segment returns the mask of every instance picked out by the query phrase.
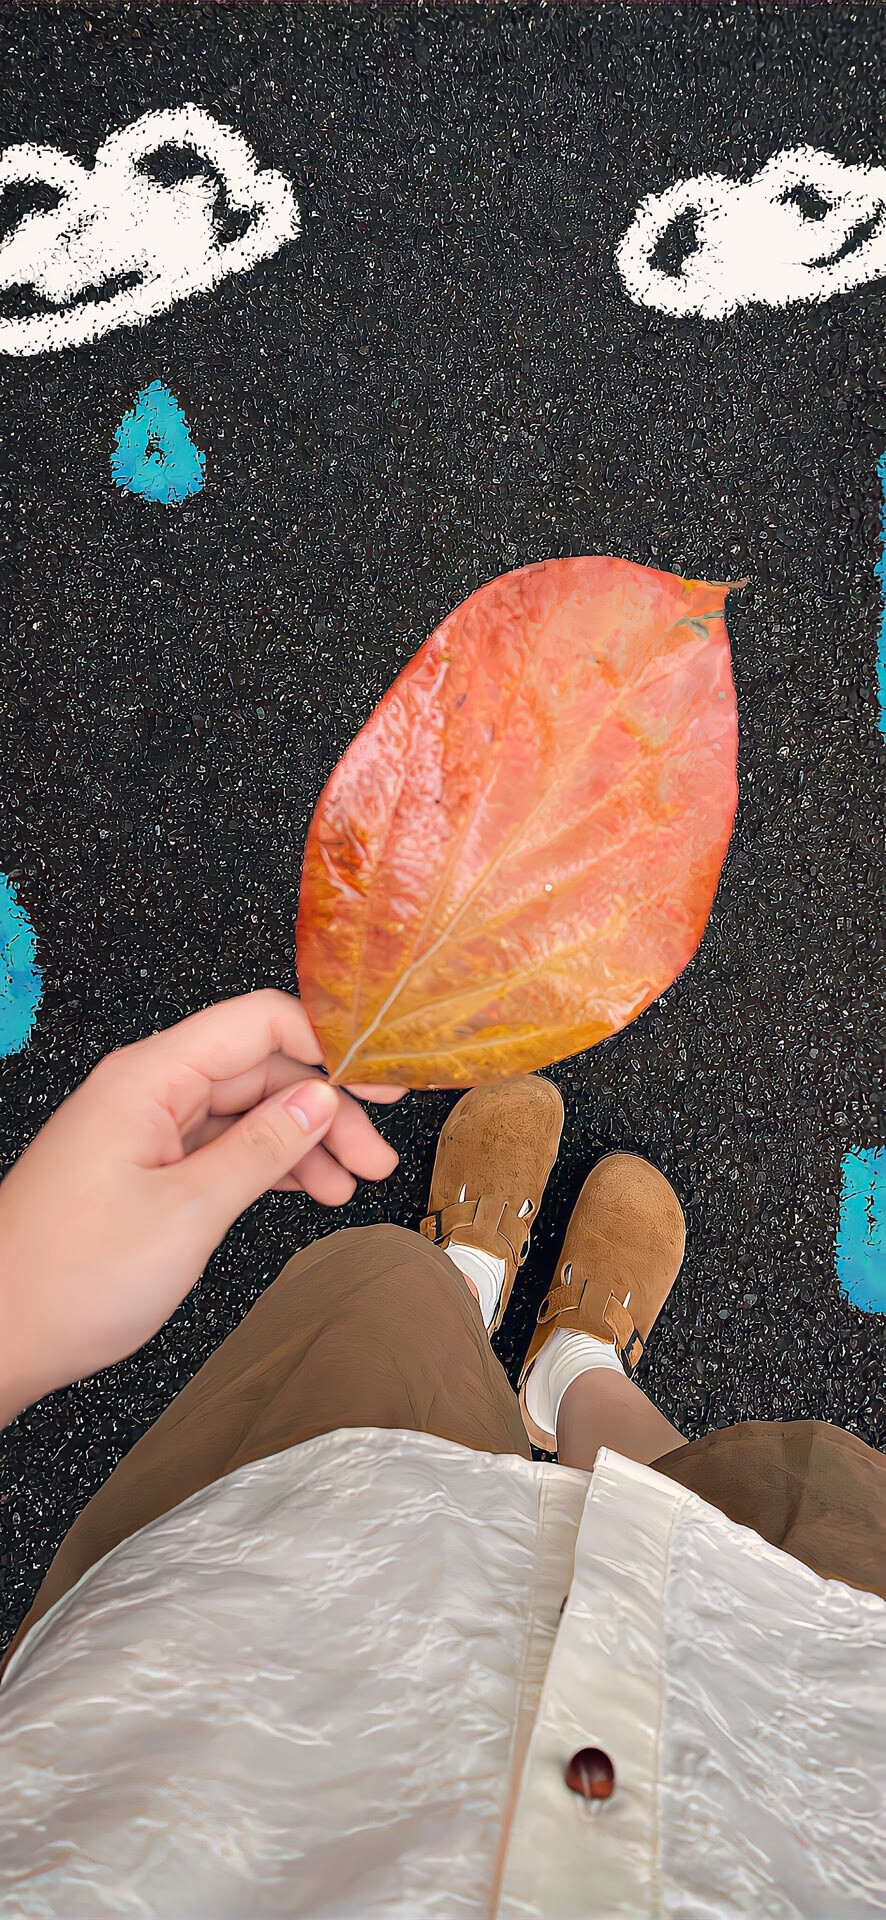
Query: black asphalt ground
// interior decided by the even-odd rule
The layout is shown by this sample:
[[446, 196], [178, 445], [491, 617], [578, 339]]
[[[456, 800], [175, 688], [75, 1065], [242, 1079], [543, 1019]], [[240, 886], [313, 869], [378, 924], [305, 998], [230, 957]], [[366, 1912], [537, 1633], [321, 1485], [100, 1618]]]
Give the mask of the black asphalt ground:
[[[641, 1149], [675, 1181], [689, 1216], [689, 1258], [650, 1352], [644, 1383], [690, 1436], [746, 1417], [820, 1416], [886, 1447], [886, 1317], [863, 1315], [840, 1294], [834, 1262], [842, 1152], [882, 1140], [874, 1104], [879, 785], [876, 694], [878, 459], [886, 440], [877, 286], [815, 304], [747, 305], [725, 320], [671, 319], [629, 300], [614, 265], [615, 248], [643, 196], [705, 169], [746, 177], [782, 147], [808, 143], [855, 165], [879, 159], [885, 15], [874, 7], [730, 6], [7, 6], [0, 19], [2, 140], [58, 145], [87, 162], [108, 133], [150, 110], [195, 102], [244, 135], [259, 158], [294, 182], [302, 236], [247, 273], [89, 345], [0, 361], [3, 606], [0, 858], [37, 928], [45, 997], [31, 1044], [2, 1067], [2, 1153], [8, 1165], [61, 1098], [105, 1051], [212, 999], [264, 983], [293, 985], [292, 929], [305, 828], [324, 778], [399, 667], [445, 612], [494, 574], [544, 556], [603, 551], [708, 579], [750, 579], [729, 610], [741, 725], [739, 818], [707, 937], [685, 976], [630, 1031], [554, 1072], [569, 1114], [559, 1168], [499, 1350], [510, 1368], [518, 1361], [574, 1196], [594, 1157], [614, 1146]], [[13, 1630], [75, 1513], [299, 1246], [338, 1223], [301, 1197], [269, 1197], [237, 1225], [192, 1297], [143, 1353], [29, 1411], [0, 1441], [0, 1583], [5, 1631]], [[114, 487], [109, 457], [120, 418], [153, 380], [176, 395], [207, 463], [205, 488], [177, 508], [149, 504]], [[403, 1156], [387, 1190], [361, 1190], [346, 1220], [418, 1222], [446, 1096], [421, 1095], [381, 1122]]]

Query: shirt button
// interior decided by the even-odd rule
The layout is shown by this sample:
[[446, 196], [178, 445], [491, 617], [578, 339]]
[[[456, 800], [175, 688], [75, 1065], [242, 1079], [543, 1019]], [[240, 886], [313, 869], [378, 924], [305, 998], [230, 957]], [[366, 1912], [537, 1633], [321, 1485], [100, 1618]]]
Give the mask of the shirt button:
[[565, 1783], [570, 1790], [588, 1799], [595, 1800], [608, 1799], [613, 1793], [615, 1782], [615, 1772], [611, 1759], [603, 1750], [596, 1748], [585, 1748], [574, 1753], [565, 1770]]

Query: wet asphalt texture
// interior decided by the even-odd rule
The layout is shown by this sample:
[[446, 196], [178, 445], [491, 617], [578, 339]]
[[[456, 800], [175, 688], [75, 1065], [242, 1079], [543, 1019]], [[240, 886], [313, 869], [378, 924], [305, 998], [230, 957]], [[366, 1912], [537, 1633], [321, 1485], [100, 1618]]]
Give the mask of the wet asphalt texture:
[[[568, 1109], [562, 1151], [529, 1259], [497, 1346], [514, 1375], [576, 1193], [594, 1158], [615, 1147], [647, 1153], [675, 1183], [688, 1217], [688, 1259], [639, 1377], [688, 1436], [747, 1418], [822, 1417], [886, 1448], [886, 1317], [861, 1314], [839, 1291], [834, 1256], [843, 1150], [877, 1143], [874, 1024], [880, 816], [876, 690], [878, 503], [875, 466], [886, 439], [877, 287], [779, 311], [750, 305], [727, 321], [669, 320], [626, 298], [613, 251], [641, 197], [706, 168], [747, 175], [782, 146], [809, 142], [854, 163], [878, 160], [885, 15], [855, 6], [63, 6], [3, 11], [2, 140], [56, 143], [87, 161], [108, 132], [150, 109], [197, 101], [293, 180], [304, 220], [300, 239], [245, 275], [90, 346], [0, 363], [3, 618], [0, 860], [37, 928], [45, 995], [31, 1044], [2, 1066], [2, 1165], [10, 1163], [61, 1099], [106, 1051], [217, 998], [268, 983], [291, 989], [300, 850], [321, 784], [398, 669], [446, 612], [492, 575], [545, 556], [604, 551], [694, 576], [751, 581], [728, 605], [741, 726], [739, 820], [700, 953], [674, 987], [625, 1034], [552, 1071]], [[341, 1223], [302, 1197], [270, 1196], [241, 1219], [176, 1317], [134, 1358], [31, 1409], [0, 1439], [0, 1624], [13, 1631], [75, 1514], [299, 1247]], [[205, 491], [176, 509], [150, 506], [115, 489], [108, 464], [116, 423], [152, 379], [171, 387], [208, 462]], [[420, 1095], [381, 1120], [402, 1161], [386, 1189], [362, 1188], [343, 1221], [416, 1224], [424, 1208], [436, 1134], [453, 1096]]]

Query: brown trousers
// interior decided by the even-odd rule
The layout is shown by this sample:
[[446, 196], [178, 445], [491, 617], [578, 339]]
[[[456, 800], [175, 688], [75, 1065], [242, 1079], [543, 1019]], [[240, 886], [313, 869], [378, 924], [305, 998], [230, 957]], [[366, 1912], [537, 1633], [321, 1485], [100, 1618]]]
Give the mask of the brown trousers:
[[[392, 1225], [337, 1232], [296, 1255], [235, 1330], [114, 1471], [69, 1530], [12, 1645], [105, 1554], [136, 1531], [235, 1468], [338, 1428], [367, 1426], [433, 1433], [475, 1450], [531, 1456], [516, 1399], [488, 1341], [477, 1303], [445, 1254], [416, 1234]], [[805, 1420], [797, 1423], [752, 1423], [715, 1432], [656, 1462], [657, 1469], [822, 1574], [886, 1596], [886, 1459], [840, 1429]]]

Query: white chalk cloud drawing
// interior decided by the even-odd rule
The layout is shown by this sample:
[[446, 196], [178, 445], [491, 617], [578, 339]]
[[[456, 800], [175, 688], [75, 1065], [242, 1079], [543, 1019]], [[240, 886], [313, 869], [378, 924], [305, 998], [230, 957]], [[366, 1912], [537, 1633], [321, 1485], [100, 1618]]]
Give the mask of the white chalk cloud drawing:
[[84, 166], [58, 148], [25, 143], [0, 152], [0, 226], [13, 222], [0, 244], [0, 353], [33, 356], [89, 342], [111, 330], [140, 323], [270, 255], [299, 234], [299, 211], [291, 184], [279, 171], [261, 168], [243, 136], [194, 104], [154, 111], [111, 133], [98, 149], [93, 166]]
[[617, 250], [616, 259], [625, 288], [633, 300], [671, 315], [719, 319], [752, 302], [776, 308], [797, 301], [822, 301], [886, 273], [886, 168], [844, 164], [831, 153], [799, 146], [776, 154], [745, 183], [714, 173], [683, 179], [641, 203]]

